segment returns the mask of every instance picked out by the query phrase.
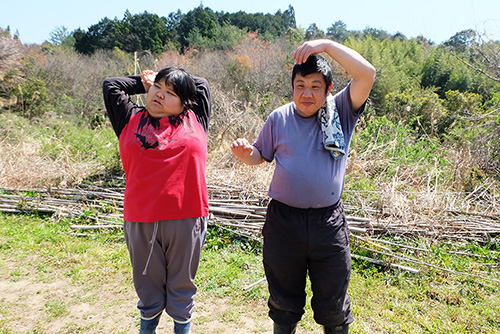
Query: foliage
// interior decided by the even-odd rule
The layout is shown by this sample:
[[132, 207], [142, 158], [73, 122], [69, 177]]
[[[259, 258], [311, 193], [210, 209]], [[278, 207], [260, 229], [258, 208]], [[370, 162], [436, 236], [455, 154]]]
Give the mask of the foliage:
[[471, 29], [469, 29], [457, 33], [444, 43], [444, 46], [461, 62], [475, 71], [480, 73], [493, 81], [500, 82], [500, 58], [499, 54], [500, 48], [500, 42], [489, 40], [486, 37]]
[[370, 97], [374, 108], [379, 116], [389, 112], [386, 105], [386, 98], [389, 93], [399, 93], [410, 89], [419, 88], [420, 79], [422, 68], [422, 63], [426, 57], [428, 50], [414, 39], [402, 41], [398, 39], [394, 40], [386, 39], [382, 41], [369, 37], [362, 39], [356, 39], [351, 37], [345, 41], [346, 45], [356, 50], [375, 66], [377, 73], [376, 79]]
[[[434, 92], [427, 90], [406, 90], [405, 92], [397, 94], [395, 93], [389, 93], [387, 96], [387, 107], [389, 112], [387, 114], [390, 119], [402, 122], [406, 121], [408, 125], [421, 134], [431, 138], [438, 137], [439, 133], [438, 129], [441, 128], [441, 121], [445, 116], [445, 111], [438, 96]], [[447, 131], [446, 127], [443, 131]]]
[[0, 28], [0, 98], [11, 98], [19, 74], [18, 73], [22, 65], [21, 59], [23, 52], [23, 47], [19, 40], [12, 38], [9, 32]]
[[[366, 147], [360, 147], [359, 150], [373, 151], [368, 147], [377, 147], [381, 150], [386, 151], [386, 155], [395, 159], [394, 161], [395, 165], [413, 165], [417, 162], [421, 162], [434, 163], [435, 158], [442, 160], [446, 154], [440, 147], [439, 142], [432, 138], [425, 136], [418, 136], [418, 133], [407, 125], [400, 125], [391, 122], [384, 117], [371, 119], [367, 122], [367, 126], [356, 135], [359, 136], [359, 144], [363, 143]], [[381, 149], [385, 146], [390, 146], [390, 149]]]
[[146, 12], [139, 14], [131, 14], [127, 9], [122, 20], [105, 18], [96, 24], [89, 27], [87, 31], [78, 28], [73, 34], [75, 42], [75, 51], [86, 54], [91, 54], [101, 49], [111, 50], [117, 48], [127, 52], [147, 51], [159, 56], [163, 51], [174, 48], [183, 51], [195, 47], [202, 49], [226, 49], [234, 47], [243, 34], [248, 31], [257, 31], [265, 40], [274, 40], [286, 32], [288, 28], [295, 28], [295, 14], [292, 6], [283, 12], [279, 11], [274, 15], [258, 13], [254, 14], [247, 14], [243, 12], [233, 13], [215, 12], [209, 8], [201, 5], [184, 14], [180, 10], [170, 13], [167, 18]]
[[323, 31], [314, 23], [312, 23], [306, 30], [305, 35], [305, 39], [308, 40], [320, 39], [325, 38], [325, 35]]
[[223, 13], [225, 12], [216, 13], [220, 24], [226, 22], [248, 32], [258, 32], [260, 38], [268, 41], [272, 41], [286, 33], [289, 28], [296, 28], [295, 12], [293, 7], [289, 5], [288, 9], [283, 12], [279, 9], [274, 15], [259, 13], [251, 14], [241, 11], [234, 13]]
[[62, 46], [73, 49], [75, 45], [75, 39], [72, 35], [71, 33], [66, 27], [62, 26], [63, 27], [56, 27], [50, 34], [49, 42], [50, 41], [53, 45]]
[[14, 92], [15, 97], [16, 96], [21, 109], [21, 113], [28, 118], [38, 117], [42, 115], [47, 111], [47, 107], [50, 100], [49, 93], [45, 81], [34, 77], [32, 77], [27, 80], [19, 83]]
[[237, 46], [238, 44], [244, 37], [243, 31], [234, 26], [226, 25], [221, 26], [217, 24], [213, 29], [210, 37], [203, 35], [197, 27], [193, 28], [188, 35], [186, 39], [187, 45], [196, 49], [203, 50], [211, 49], [212, 50], [230, 50]]
[[454, 125], [450, 130], [446, 137], [447, 144], [454, 147], [459, 151], [474, 152], [475, 162], [475, 166], [489, 175], [497, 176], [500, 169], [500, 93], [493, 93], [493, 98], [481, 105], [476, 96], [465, 95], [465, 98], [460, 96], [454, 96], [456, 102], [450, 107], [456, 107], [458, 111], [455, 116]]
[[[93, 127], [107, 124], [101, 96], [101, 84], [104, 77], [136, 74], [144, 68], [158, 69], [167, 66], [182, 66], [192, 73], [208, 79], [213, 89], [214, 107], [211, 129], [210, 148], [215, 149], [224, 142], [248, 132], [252, 137], [273, 109], [291, 100], [290, 72], [294, 63], [291, 57], [296, 46], [306, 39], [324, 35], [314, 24], [306, 31], [296, 29], [293, 8], [272, 15], [216, 12], [207, 7], [200, 6], [184, 14], [179, 11], [169, 14], [167, 18], [145, 12], [133, 15], [127, 11], [122, 20], [106, 18], [83, 34], [87, 36], [81, 40], [92, 46], [88, 53], [75, 52], [62, 43], [69, 37], [64, 27], [55, 29], [51, 43], [26, 47], [4, 31], [1, 41], [16, 47], [16, 53], [9, 56], [1, 69], [5, 75], [0, 84], [1, 97], [13, 101], [8, 108], [31, 119], [43, 117], [46, 113], [67, 114], [74, 120]], [[475, 69], [481, 61], [480, 55], [495, 49], [497, 45], [494, 41], [479, 43], [476, 35], [468, 31], [458, 34], [442, 45], [433, 45], [422, 37], [408, 39], [400, 34], [391, 36], [382, 30], [367, 28], [362, 31], [350, 31], [342, 21], [336, 21], [327, 31], [327, 37], [340, 40], [361, 54], [377, 68], [377, 75], [365, 113], [367, 117], [383, 117], [408, 131], [417, 138], [437, 139], [444, 145], [463, 148], [460, 135], [470, 139], [468, 143], [484, 170], [495, 172], [500, 160], [500, 153], [495, 97], [498, 84], [483, 73], [488, 68]], [[342, 89], [350, 79], [349, 75], [332, 60], [334, 71], [334, 91]], [[267, 40], [263, 33], [276, 33], [272, 39]], [[130, 46], [139, 41], [146, 44], [136, 47]], [[151, 51], [145, 52], [129, 52], [145, 48]], [[264, 25], [269, 28], [264, 31], [255, 27]], [[488, 54], [492, 62], [497, 58]], [[127, 40], [119, 36], [125, 33]]]
[[331, 26], [327, 28], [326, 35], [329, 38], [338, 42], [343, 43], [349, 36], [349, 32], [347, 29], [347, 25], [342, 21], [339, 20], [334, 22]]
[[[75, 118], [84, 118], [88, 123], [96, 119], [97, 115], [103, 115], [102, 90], [102, 79], [111, 76], [135, 74], [134, 61], [131, 55], [118, 50], [112, 51], [100, 51], [88, 56], [82, 55], [61, 46], [55, 47], [46, 46], [44, 47], [32, 47], [25, 55], [22, 69], [24, 78], [18, 79], [11, 92], [17, 97], [18, 104], [13, 109], [18, 110], [29, 118], [40, 117], [46, 112], [52, 112], [68, 114]], [[141, 62], [148, 64], [152, 62], [147, 54], [140, 54], [139, 58]]]
[[111, 50], [117, 48], [127, 52], [144, 51], [149, 51], [155, 54], [161, 53], [164, 49], [165, 41], [169, 40], [168, 35], [167, 22], [166, 18], [146, 12], [133, 15], [127, 10], [122, 20], [104, 18], [100, 22], [89, 27], [88, 31], [84, 31], [80, 29], [76, 30], [73, 35], [75, 39], [75, 49], [79, 52], [86, 54], [91, 54], [98, 50], [103, 49]]

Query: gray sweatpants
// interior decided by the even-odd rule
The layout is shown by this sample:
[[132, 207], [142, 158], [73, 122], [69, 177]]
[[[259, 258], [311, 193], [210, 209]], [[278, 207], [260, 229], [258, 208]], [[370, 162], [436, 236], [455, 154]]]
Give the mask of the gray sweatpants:
[[142, 319], [148, 320], [160, 315], [164, 309], [176, 322], [184, 323], [190, 320], [194, 306], [194, 300], [197, 288], [193, 282], [199, 265], [200, 257], [207, 230], [207, 217], [173, 220], [167, 220], [151, 223], [124, 222], [124, 228], [125, 238], [130, 255], [133, 272], [133, 277], [135, 289], [139, 298], [138, 307]]

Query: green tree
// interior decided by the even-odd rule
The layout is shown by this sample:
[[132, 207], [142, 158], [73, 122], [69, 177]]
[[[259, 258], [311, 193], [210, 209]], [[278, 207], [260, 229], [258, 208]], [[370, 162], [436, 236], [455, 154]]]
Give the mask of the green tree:
[[55, 45], [71, 48], [73, 48], [75, 44], [75, 39], [72, 34], [66, 27], [62, 26], [63, 27], [56, 27], [50, 34], [49, 42]]
[[[167, 49], [178, 49], [183, 50], [191, 45], [196, 45], [201, 48], [225, 49], [238, 42], [242, 32], [253, 31], [258, 31], [261, 38], [267, 40], [274, 40], [292, 28], [296, 28], [295, 13], [292, 5], [282, 13], [279, 9], [274, 15], [261, 13], [249, 14], [241, 11], [236, 13], [215, 12], [209, 8], [201, 5], [185, 14], [178, 10], [169, 14], [167, 18], [146, 12], [133, 15], [127, 9], [122, 20], [105, 18], [90, 27], [85, 31], [81, 29], [75, 30], [72, 35], [74, 39], [74, 49], [83, 54], [91, 54], [100, 49], [110, 50], [117, 48], [128, 52], [143, 51], [148, 50], [154, 54], [158, 54]], [[59, 43], [61, 31], [57, 31], [54, 40]]]
[[49, 106], [50, 96], [45, 82], [37, 78], [31, 77], [22, 82], [16, 87], [15, 94], [17, 97], [23, 116], [30, 118], [39, 117], [44, 114]]
[[466, 51], [466, 49], [474, 45], [476, 37], [476, 33], [473, 29], [469, 29], [457, 33], [445, 42], [444, 45], [448, 47], [454, 51], [460, 53]]
[[421, 85], [425, 88], [435, 87], [436, 91], [441, 98], [445, 99], [445, 93], [449, 90], [457, 90], [461, 92], [471, 91], [472, 92], [479, 92], [478, 82], [474, 80], [472, 71], [466, 67], [463, 63], [458, 60], [443, 47], [438, 47], [434, 49], [423, 63]]
[[289, 5], [288, 9], [283, 12], [281, 16], [283, 22], [283, 26], [285, 31], [289, 29], [290, 28], [297, 28], [296, 24], [295, 11], [292, 5]]
[[100, 49], [106, 49], [110, 50], [116, 47], [123, 48], [123, 46], [120, 42], [120, 37], [124, 28], [121, 22], [117, 19], [111, 20], [106, 17], [100, 21], [100, 22], [89, 27], [87, 32], [80, 29], [76, 30], [73, 34], [75, 41], [75, 50], [84, 54], [91, 54]]
[[349, 37], [349, 32], [346, 25], [343, 21], [339, 20], [335, 22], [327, 29], [327, 31], [326, 36], [331, 39], [342, 43]]
[[383, 30], [369, 27], [366, 27], [362, 32], [363, 36], [370, 36], [375, 39], [383, 40], [390, 37], [390, 34]]
[[185, 48], [189, 46], [190, 41], [193, 41], [193, 35], [200, 35], [201, 38], [213, 39], [215, 30], [219, 24], [215, 13], [210, 8], [206, 8], [201, 5], [200, 6], [190, 11], [182, 17], [179, 27], [180, 41], [181, 46]]
[[166, 43], [165, 48], [170, 49], [180, 49], [181, 44], [180, 43], [180, 26], [183, 15], [181, 11], [177, 9], [177, 12], [171, 12], [166, 19], [166, 27], [167, 31], [168, 39]]
[[377, 76], [370, 97], [371, 102], [376, 113], [382, 115], [389, 111], [386, 105], [386, 98], [389, 93], [400, 93], [410, 89], [415, 89], [420, 87], [421, 67], [427, 53], [426, 49], [414, 39], [402, 41], [398, 39], [394, 40], [389, 39], [381, 40], [368, 36], [364, 38], [355, 38], [351, 36], [345, 42], [346, 45], [357, 51], [373, 64], [377, 70]]
[[313, 23], [309, 25], [310, 26], [306, 29], [305, 38], [307, 40], [320, 39], [325, 37], [325, 33], [315, 24], [317, 23]]
[[460, 31], [443, 44], [454, 56], [469, 68], [491, 80], [500, 83], [500, 41], [492, 41], [485, 38], [482, 35], [471, 29]]
[[267, 40], [275, 40], [280, 36], [285, 33], [291, 28], [296, 28], [295, 12], [293, 6], [289, 5], [288, 9], [283, 12], [279, 9], [274, 15], [261, 13], [249, 14], [242, 11], [234, 13], [225, 13], [223, 12], [217, 13], [219, 22], [221, 25], [225, 23], [236, 26], [242, 30], [250, 31], [251, 32], [258, 31], [260, 38]]
[[446, 111], [442, 104], [442, 100], [430, 89], [421, 90], [417, 88], [406, 90], [401, 93], [389, 93], [387, 97], [387, 108], [389, 109], [387, 113], [389, 119], [396, 123], [405, 123], [410, 126], [422, 136], [424, 135], [430, 138], [438, 137], [446, 128], [439, 125], [446, 117]]
[[217, 26], [214, 32], [214, 39], [211, 48], [217, 50], [219, 49], [226, 50], [234, 49], [238, 44], [245, 36], [245, 32], [237, 27], [232, 25], [226, 24], [221, 25], [223, 26]]
[[[164, 45], [169, 39], [169, 35], [167, 25], [167, 19], [154, 14], [149, 13], [145, 11], [144, 13], [132, 15], [127, 11], [124, 18], [121, 23], [127, 29], [127, 34], [121, 34], [121, 41], [128, 36], [134, 36], [133, 42], [128, 45], [123, 45], [123, 50], [131, 52], [136, 51], [144, 51], [148, 50], [155, 54], [160, 54], [164, 49]], [[136, 45], [138, 41], [140, 44]]]

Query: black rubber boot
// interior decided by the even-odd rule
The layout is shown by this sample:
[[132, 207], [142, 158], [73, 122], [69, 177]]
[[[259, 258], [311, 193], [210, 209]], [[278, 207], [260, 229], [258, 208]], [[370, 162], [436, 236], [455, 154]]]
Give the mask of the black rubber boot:
[[297, 323], [296, 323], [292, 325], [283, 325], [277, 324], [275, 321], [274, 325], [274, 329], [273, 334], [295, 334], [296, 332]]
[[349, 330], [349, 325], [344, 325], [340, 326], [332, 327], [332, 328], [324, 326], [324, 333], [327, 334], [347, 334]]
[[159, 315], [155, 318], [149, 320], [141, 319], [140, 326], [140, 330], [139, 334], [155, 334], [156, 332], [156, 327], [158, 326], [160, 319], [161, 315]]
[[182, 324], [174, 321], [174, 334], [190, 334], [191, 332], [191, 322], [186, 323]]

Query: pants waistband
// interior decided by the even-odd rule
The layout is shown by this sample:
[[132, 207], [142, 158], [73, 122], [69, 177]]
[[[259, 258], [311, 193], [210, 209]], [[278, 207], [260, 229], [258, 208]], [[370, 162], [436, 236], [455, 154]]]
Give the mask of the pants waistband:
[[342, 200], [340, 200], [334, 204], [326, 207], [316, 208], [299, 208], [287, 205], [287, 204], [281, 202], [274, 199], [270, 199], [272, 204], [280, 207], [285, 208], [299, 212], [315, 212], [319, 213], [334, 210], [343, 205], [341, 201]]

